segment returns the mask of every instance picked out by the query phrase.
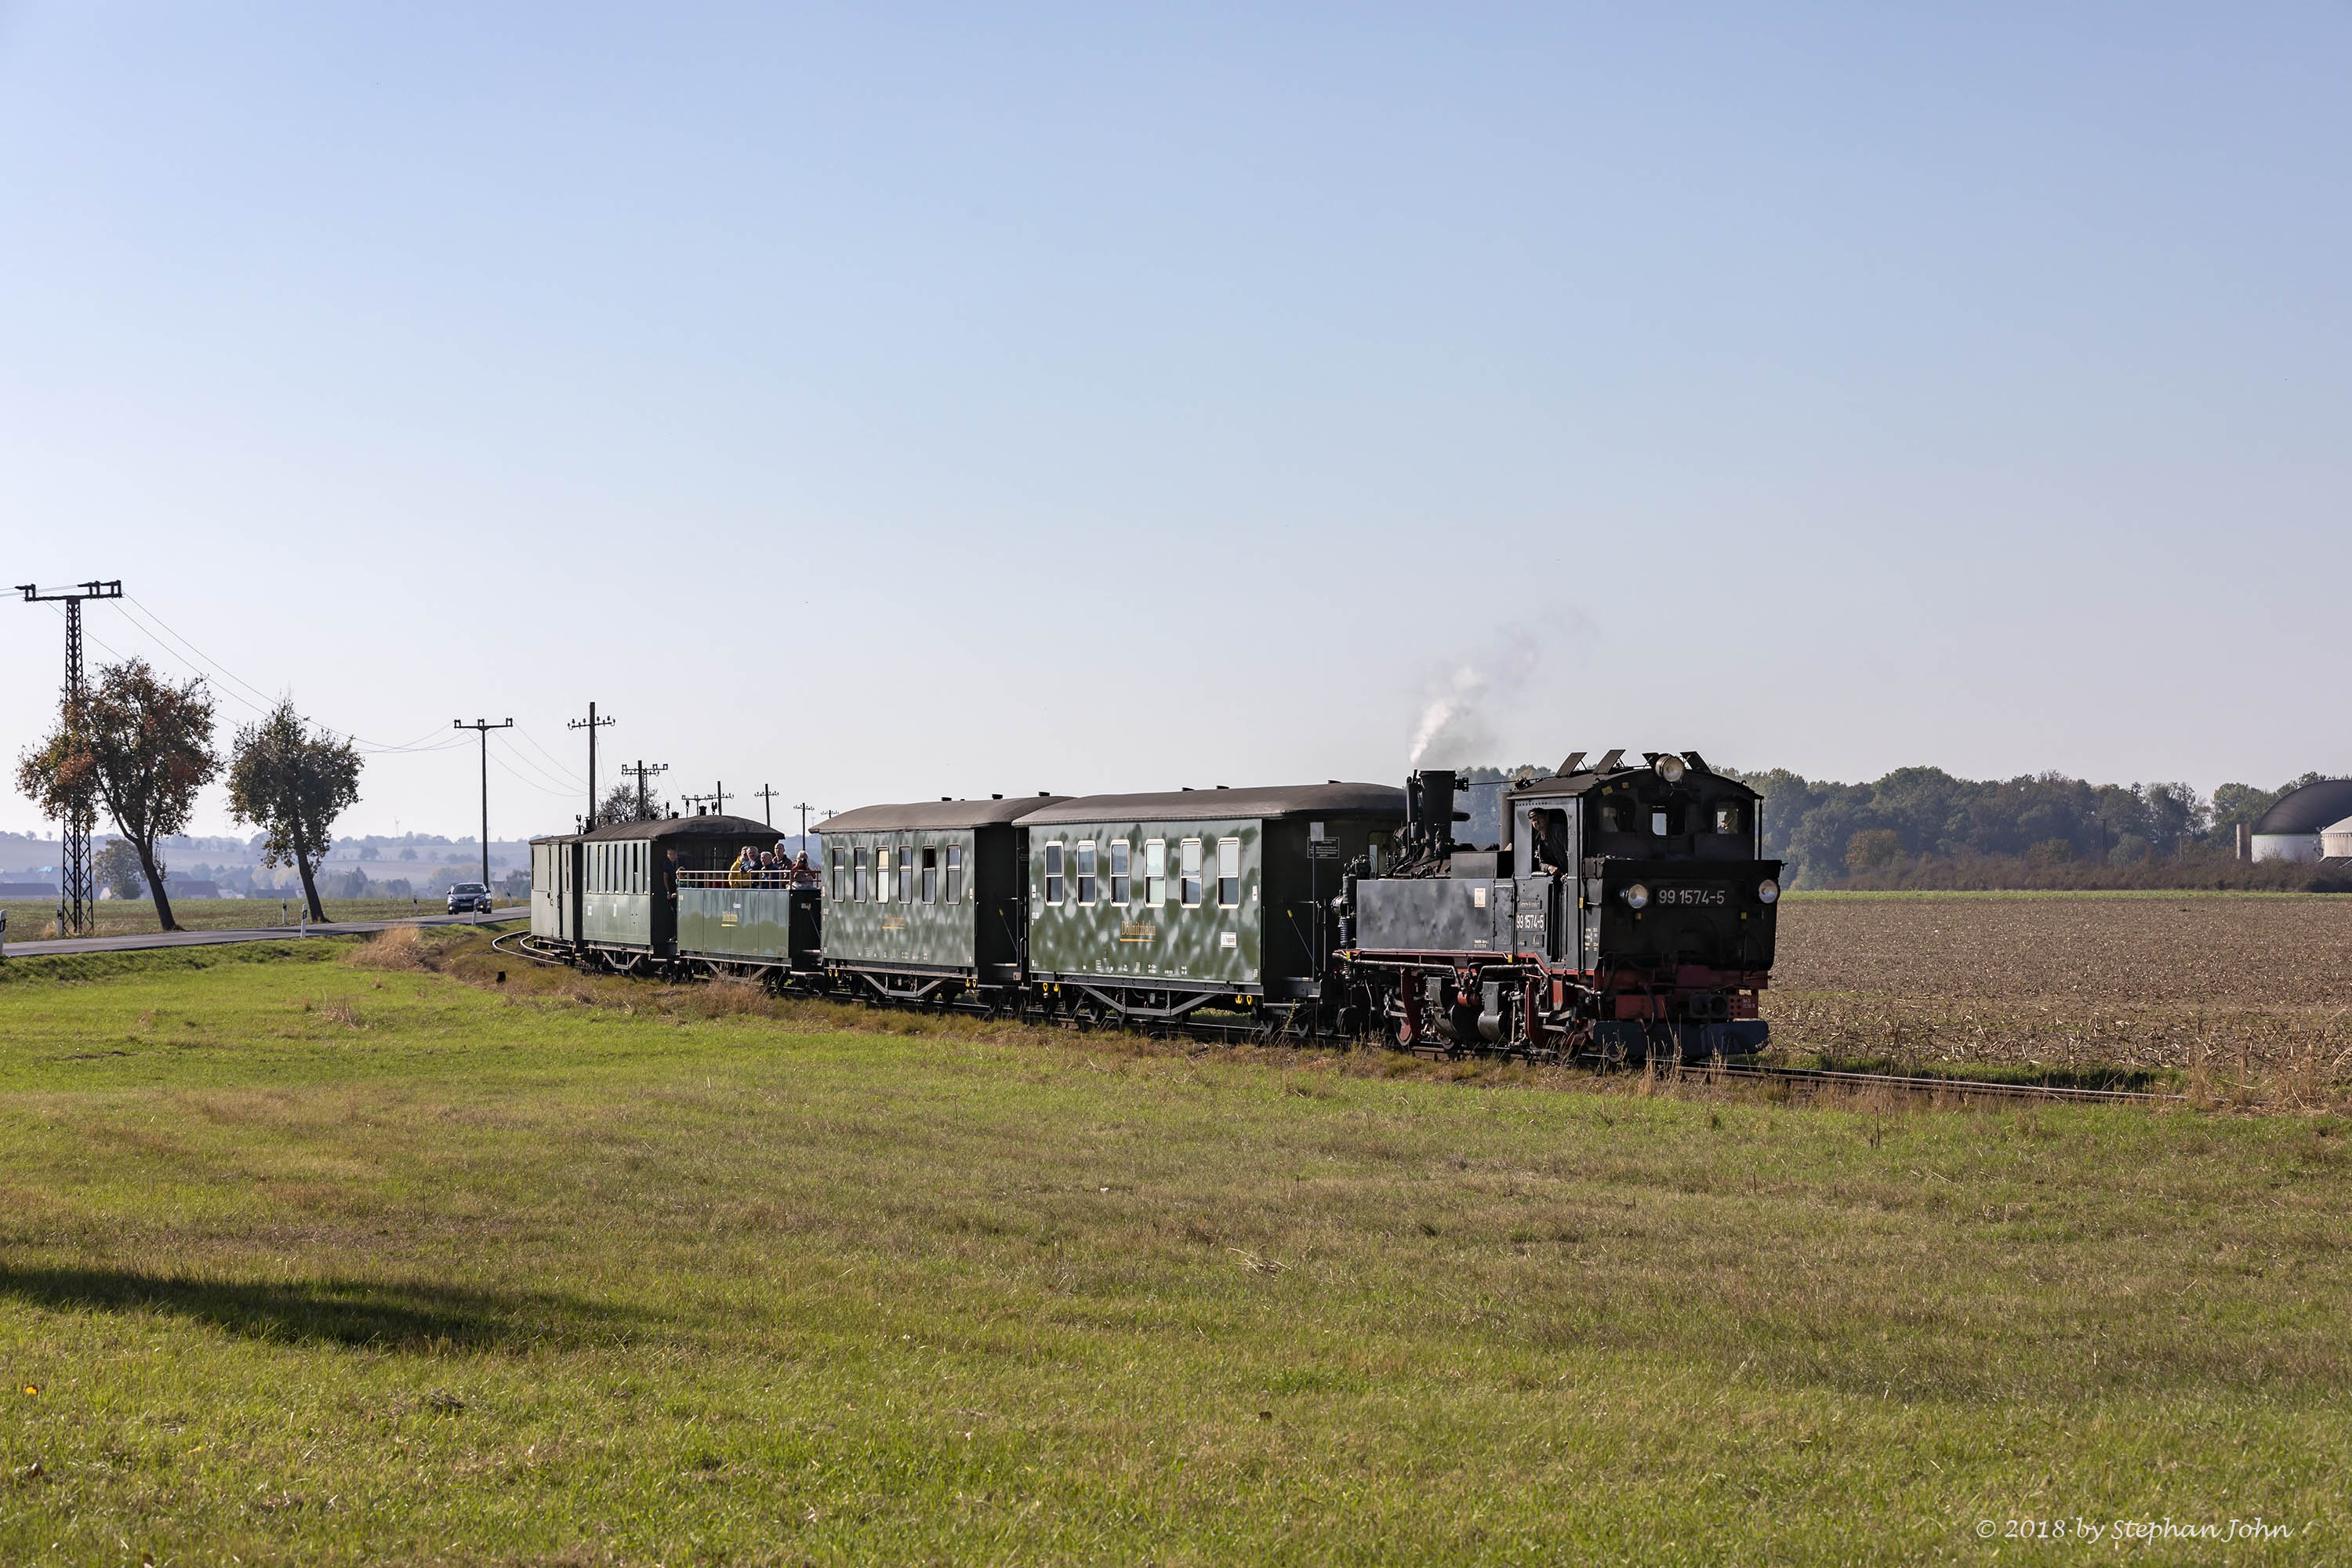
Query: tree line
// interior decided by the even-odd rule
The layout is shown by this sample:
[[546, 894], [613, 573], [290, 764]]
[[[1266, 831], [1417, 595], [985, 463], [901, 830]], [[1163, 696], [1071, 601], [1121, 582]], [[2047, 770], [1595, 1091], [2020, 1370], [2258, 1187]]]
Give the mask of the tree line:
[[86, 692], [66, 696], [54, 730], [18, 759], [16, 786], [49, 817], [92, 822], [101, 807], [136, 858], [163, 930], [176, 931], [157, 842], [185, 830], [200, 791], [226, 771], [232, 817], [263, 834], [263, 865], [295, 868], [311, 919], [324, 921], [315, 872], [332, 844], [333, 820], [357, 801], [362, 759], [350, 741], [312, 726], [285, 698], [259, 720], [236, 729], [226, 758], [216, 749], [214, 696], [202, 676], [175, 685], [137, 657], [102, 667]]
[[1924, 766], [1897, 769], [1875, 781], [1853, 784], [1811, 780], [1782, 768], [1741, 774], [1761, 795], [1764, 854], [1786, 861], [1790, 885], [2152, 885], [2259, 880], [2272, 870], [2234, 872], [2236, 827], [2252, 824], [2288, 792], [2328, 776], [2312, 772], [2272, 789], [2238, 783], [2223, 784], [2209, 798], [2182, 782], [2096, 784], [2053, 772], [2001, 780], [1969, 780]]

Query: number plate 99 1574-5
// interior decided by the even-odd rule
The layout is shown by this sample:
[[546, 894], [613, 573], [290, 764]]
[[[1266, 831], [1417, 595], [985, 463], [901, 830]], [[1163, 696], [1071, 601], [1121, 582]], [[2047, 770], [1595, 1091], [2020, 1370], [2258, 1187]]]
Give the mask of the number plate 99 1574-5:
[[1722, 887], [1661, 887], [1654, 894], [1654, 901], [1662, 906], [1726, 906], [1729, 900], [1728, 889]]

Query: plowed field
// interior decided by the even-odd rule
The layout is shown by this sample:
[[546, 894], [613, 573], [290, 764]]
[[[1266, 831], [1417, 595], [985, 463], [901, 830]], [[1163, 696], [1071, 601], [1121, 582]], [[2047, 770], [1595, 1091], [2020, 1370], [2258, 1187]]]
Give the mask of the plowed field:
[[1919, 1062], [1969, 1061], [2177, 1068], [2270, 1073], [2284, 1070], [2340, 1081], [2352, 1070], [2352, 898], [2285, 897], [2097, 898], [1792, 899], [1780, 913], [1779, 960], [1765, 1006], [1779, 1046], [1792, 1053], [1885, 1056]]

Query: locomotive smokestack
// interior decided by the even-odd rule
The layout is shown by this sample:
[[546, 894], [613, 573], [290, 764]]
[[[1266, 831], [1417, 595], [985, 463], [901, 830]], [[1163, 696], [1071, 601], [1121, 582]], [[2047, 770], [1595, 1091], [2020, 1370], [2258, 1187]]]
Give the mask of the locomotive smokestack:
[[1454, 809], [1454, 794], [1466, 788], [1454, 769], [1422, 770], [1409, 776], [1407, 784], [1407, 827], [1411, 837], [1440, 853], [1453, 846], [1453, 824], [1468, 820], [1468, 813]]

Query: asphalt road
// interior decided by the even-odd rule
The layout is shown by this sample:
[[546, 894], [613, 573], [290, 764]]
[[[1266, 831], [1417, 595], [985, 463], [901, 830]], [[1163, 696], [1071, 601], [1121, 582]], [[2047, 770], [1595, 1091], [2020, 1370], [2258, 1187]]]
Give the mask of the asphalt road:
[[267, 928], [122, 934], [114, 936], [5, 942], [6, 957], [33, 957], [264, 941], [281, 941], [304, 937], [373, 933], [401, 926], [436, 926], [497, 922], [528, 916], [526, 906], [508, 906], [485, 916], [455, 914], [383, 921], [334, 922]]

